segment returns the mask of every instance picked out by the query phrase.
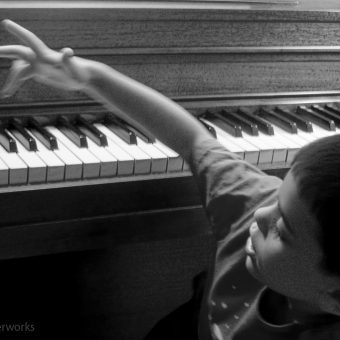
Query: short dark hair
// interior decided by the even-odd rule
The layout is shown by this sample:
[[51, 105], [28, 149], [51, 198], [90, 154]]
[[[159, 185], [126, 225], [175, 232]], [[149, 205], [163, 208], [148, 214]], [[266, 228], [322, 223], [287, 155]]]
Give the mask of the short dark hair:
[[319, 226], [319, 233], [318, 238], [324, 255], [320, 264], [321, 268], [327, 273], [340, 276], [340, 251], [338, 234], [340, 229], [340, 223], [339, 219], [340, 215], [340, 135], [335, 135], [324, 137], [306, 145], [298, 151], [293, 160], [291, 166], [291, 172], [297, 182], [297, 188], [299, 196], [307, 205], [311, 213], [315, 216]]

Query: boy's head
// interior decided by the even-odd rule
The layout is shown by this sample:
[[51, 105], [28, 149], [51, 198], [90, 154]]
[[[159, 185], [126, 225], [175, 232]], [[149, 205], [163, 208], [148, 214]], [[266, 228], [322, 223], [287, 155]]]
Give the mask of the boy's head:
[[302, 148], [295, 157], [290, 170], [287, 174], [280, 188], [277, 202], [270, 206], [258, 209], [255, 213], [255, 222], [250, 229], [251, 239], [255, 254], [250, 250], [246, 263], [248, 270], [257, 278], [268, 286], [284, 295], [303, 302], [317, 309], [340, 315], [340, 240], [339, 235], [340, 223], [339, 219], [340, 213], [340, 135], [333, 135], [316, 141]]

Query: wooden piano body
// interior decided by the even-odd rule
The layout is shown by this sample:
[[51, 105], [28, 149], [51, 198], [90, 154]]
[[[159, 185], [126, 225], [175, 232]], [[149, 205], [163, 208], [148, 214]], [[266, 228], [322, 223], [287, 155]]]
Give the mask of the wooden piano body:
[[[35, 324], [37, 334], [46, 339], [56, 335], [72, 334], [80, 338], [87, 336], [100, 339], [142, 339], [154, 322], [191, 297], [191, 278], [209, 265], [214, 253], [214, 241], [200, 203], [199, 193], [189, 172], [91, 180], [0, 188], [0, 241], [1, 297], [0, 322], [17, 323], [28, 321]], [[196, 115], [206, 108], [284, 104], [340, 102], [340, 27], [336, 1], [322, 2], [302, 0], [298, 5], [229, 4], [116, 2], [101, 4], [101, 8], [89, 2], [66, 2], [62, 5], [52, 2], [37, 6], [33, 3], [16, 7], [14, 2], [0, 2], [1, 19], [10, 18], [36, 33], [52, 48], [73, 47], [77, 55], [102, 61], [169, 96]], [[74, 113], [96, 111], [99, 106], [80, 93], [52, 89], [30, 81], [14, 97], [0, 102], [0, 118], [36, 114]], [[0, 79], [4, 81], [10, 64], [8, 60], [1, 60]], [[15, 39], [1, 31], [0, 45], [13, 43]], [[289, 167], [275, 169], [265, 168], [268, 173], [283, 176]]]

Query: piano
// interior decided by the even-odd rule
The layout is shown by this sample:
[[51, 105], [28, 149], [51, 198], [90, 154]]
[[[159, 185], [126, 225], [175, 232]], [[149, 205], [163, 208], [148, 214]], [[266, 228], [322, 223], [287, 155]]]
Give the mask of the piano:
[[[93, 218], [94, 209], [97, 216], [121, 213], [127, 214], [139, 209], [161, 209], [179, 206], [200, 206], [199, 194], [195, 191], [189, 166], [177, 153], [144, 131], [140, 131], [98, 105], [88, 103], [78, 114], [61, 108], [50, 110], [48, 116], [39, 108], [21, 109], [16, 107], [14, 113], [9, 107], [1, 113], [0, 128], [0, 167], [1, 227], [5, 227], [70, 219]], [[226, 101], [220, 106], [194, 108], [187, 108], [216, 139], [230, 151], [269, 174], [283, 177], [297, 151], [306, 144], [323, 137], [340, 133], [340, 100], [336, 98], [301, 96], [295, 98], [291, 95], [274, 98], [261, 98], [261, 104], [255, 105], [257, 99], [242, 99]], [[155, 194], [155, 185], [160, 186], [159, 196], [166, 201], [149, 198]], [[7, 256], [10, 257], [25, 250], [11, 247]], [[32, 255], [40, 251], [36, 244], [23, 256]], [[191, 194], [179, 199], [177, 193], [183, 190]], [[114, 205], [107, 205], [107, 195], [116, 201]], [[13, 220], [13, 208], [19, 212]], [[143, 200], [138, 200], [138, 195], [145, 195]], [[118, 190], [119, 198], [112, 196]], [[131, 198], [132, 193], [137, 196], [137, 200]], [[4, 246], [0, 253], [6, 252]], [[47, 209], [40, 208], [47, 205]]]
[[[37, 335], [48, 339], [52, 334], [99, 338], [141, 339], [157, 320], [191, 297], [191, 277], [208, 267], [214, 256], [214, 242], [190, 169], [180, 156], [144, 131], [139, 131], [81, 94], [52, 89], [30, 81], [13, 97], [0, 102], [0, 240], [1, 300], [0, 321], [15, 323], [28, 321], [34, 324]], [[281, 177], [285, 175], [296, 152], [308, 142], [340, 132], [340, 47], [339, 12], [332, 10], [335, 1], [322, 4], [311, 1], [302, 0], [297, 4], [193, 4], [188, 7], [182, 4], [102, 4], [103, 8], [77, 1], [70, 6], [51, 1], [46, 5], [0, 5], [4, 17], [13, 19], [36, 33], [54, 49], [72, 45], [77, 55], [102, 61], [169, 96], [189, 111], [228, 149], [269, 174]], [[1, 59], [0, 78], [2, 83], [7, 74], [9, 62]], [[13, 38], [0, 34], [0, 45], [13, 43]]]

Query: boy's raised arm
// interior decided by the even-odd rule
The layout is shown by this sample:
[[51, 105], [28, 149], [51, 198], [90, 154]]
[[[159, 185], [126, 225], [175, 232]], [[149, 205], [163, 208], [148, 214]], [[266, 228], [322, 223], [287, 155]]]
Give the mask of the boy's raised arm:
[[7, 30], [21, 40], [25, 46], [20, 45], [4, 46], [0, 47], [0, 57], [15, 58], [10, 73], [2, 92], [2, 96], [10, 96], [28, 79], [32, 78], [39, 82], [59, 88], [73, 90], [81, 90], [104, 105], [122, 118], [138, 127], [142, 127], [180, 154], [187, 160], [194, 144], [211, 137], [208, 131], [192, 116], [183, 108], [168, 98], [156, 91], [124, 75], [105, 64], [74, 56], [71, 48], [66, 48], [60, 51], [55, 51], [49, 48], [34, 34], [17, 24], [9, 20], [4, 20], [3, 25]]
[[156, 137], [183, 156], [184, 158], [188, 157], [194, 143], [198, 143], [202, 139], [211, 137], [204, 127], [192, 116], [183, 108], [173, 101], [154, 90], [118, 72], [104, 64], [94, 63], [91, 67], [91, 75], [87, 90], [93, 98], [103, 103], [108, 107], [115, 112], [119, 112], [127, 120], [132, 119], [150, 132]]

